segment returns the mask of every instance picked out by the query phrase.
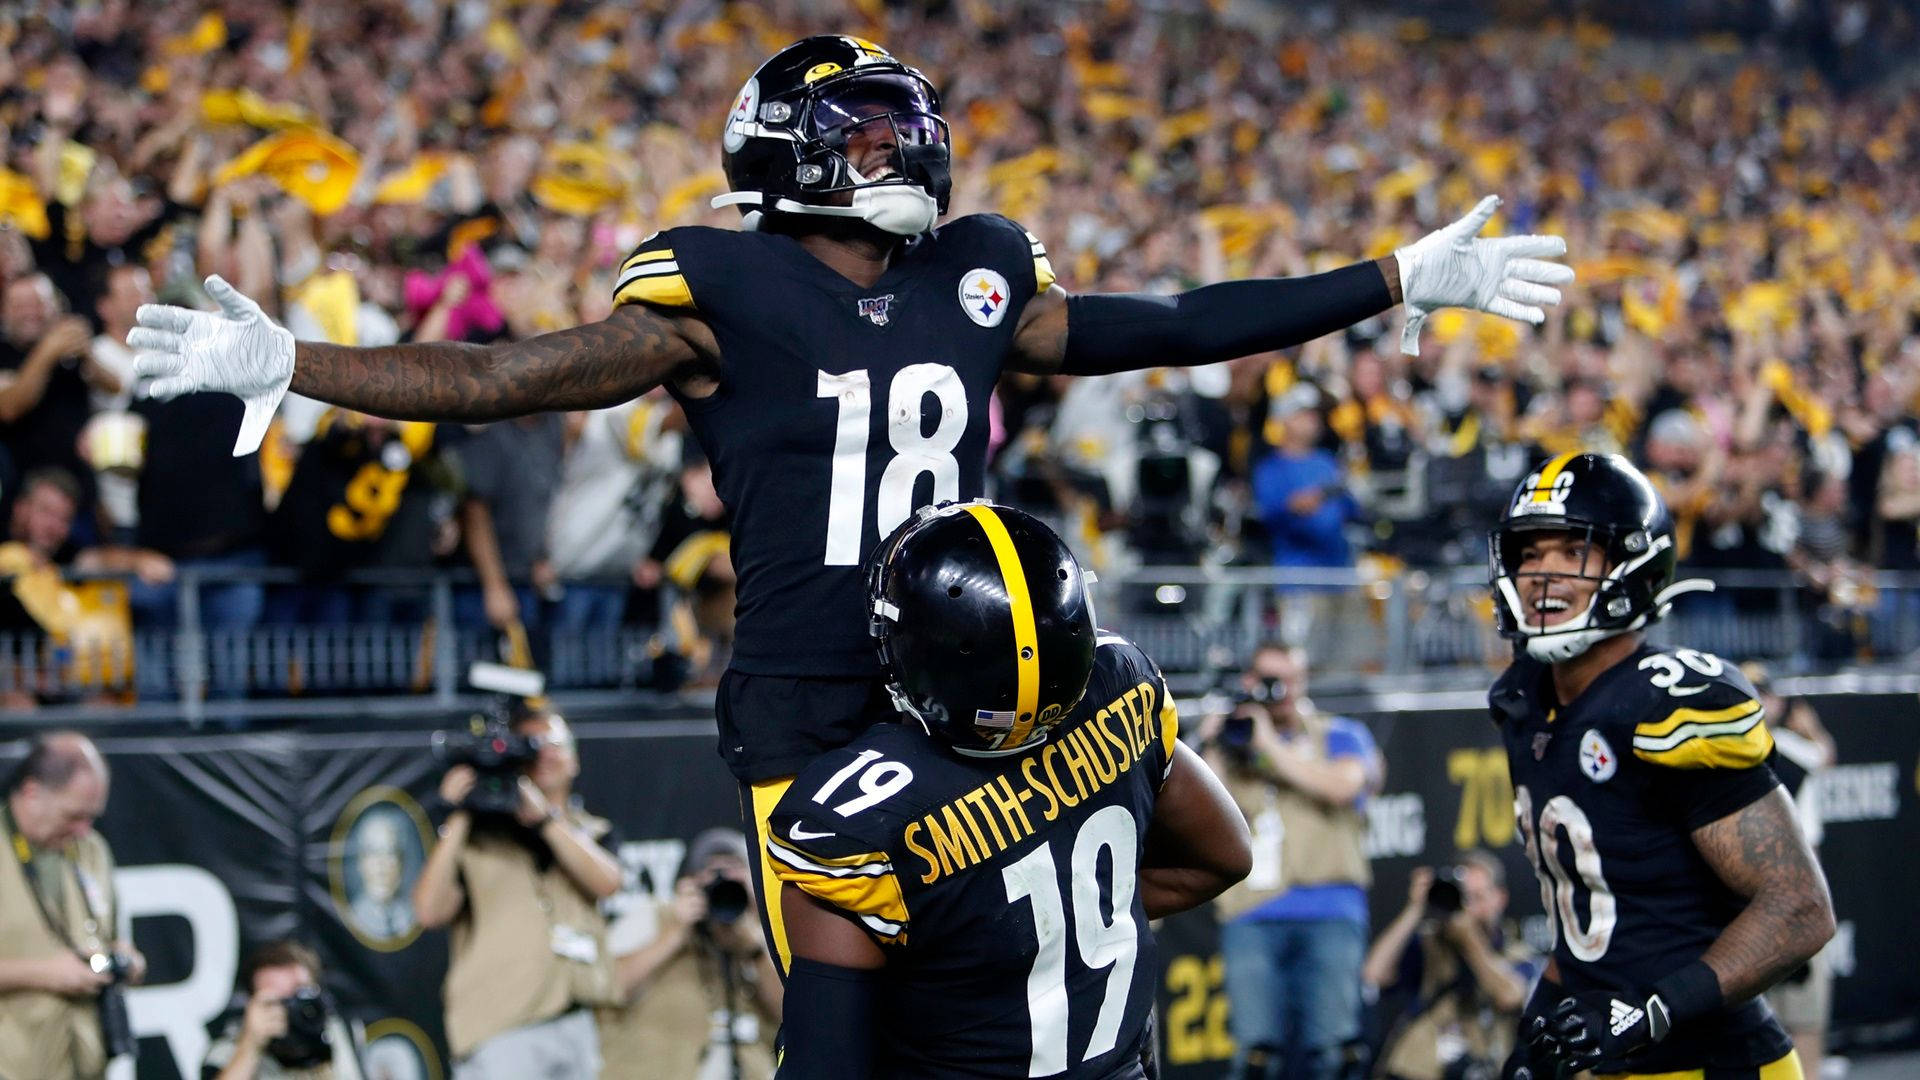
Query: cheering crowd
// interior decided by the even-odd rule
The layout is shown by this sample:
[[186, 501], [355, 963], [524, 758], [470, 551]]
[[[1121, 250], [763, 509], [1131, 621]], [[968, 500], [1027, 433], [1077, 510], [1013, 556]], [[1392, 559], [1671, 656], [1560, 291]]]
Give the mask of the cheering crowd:
[[[1920, 181], [1913, 168], [1920, 109], [1907, 71], [1841, 93], [1794, 57], [1721, 39], [1650, 45], [1586, 23], [1443, 34], [1426, 23], [1277, 12], [1258, 5], [984, 5], [372, 2], [350, 5], [228, 0], [219, 4], [26, 4], [0, 59], [0, 290], [0, 573], [13, 585], [0, 624], [60, 636], [100, 608], [144, 631], [176, 625], [183, 569], [228, 575], [196, 595], [202, 625], [238, 635], [263, 626], [421, 623], [428, 610], [407, 575], [438, 567], [472, 572], [454, 597], [454, 622], [521, 640], [679, 621], [708, 671], [724, 656], [732, 597], [725, 510], [677, 410], [662, 396], [593, 414], [539, 416], [477, 429], [379, 421], [290, 397], [261, 454], [231, 457], [240, 404], [219, 394], [153, 402], [134, 383], [124, 337], [141, 302], [206, 303], [199, 281], [220, 272], [301, 337], [345, 343], [520, 337], [604, 316], [619, 259], [659, 227], [738, 222], [706, 201], [723, 190], [715, 135], [739, 82], [765, 52], [805, 32], [854, 32], [883, 42], [943, 87], [957, 149], [953, 213], [1001, 211], [1041, 235], [1068, 290], [1176, 290], [1234, 275], [1296, 275], [1391, 251], [1495, 189], [1506, 197], [1499, 229], [1564, 234], [1580, 280], [1539, 330], [1452, 311], [1432, 319], [1422, 357], [1400, 355], [1398, 326], [1381, 319], [1294, 351], [1210, 368], [1074, 381], [1008, 376], [997, 395], [997, 495], [1067, 525], [1095, 566], [1212, 562], [1382, 569], [1476, 565], [1491, 510], [1540, 454], [1575, 448], [1624, 450], [1646, 463], [1677, 512], [1683, 565], [1705, 573], [1770, 569], [1798, 584], [1829, 659], [1914, 649], [1920, 593], [1874, 571], [1920, 572]], [[1709, 598], [1731, 616], [1779, 603], [1772, 587]], [[295, 570], [298, 582], [264, 586], [246, 575], [264, 566]], [[399, 584], [344, 587], [342, 575], [370, 570]]]

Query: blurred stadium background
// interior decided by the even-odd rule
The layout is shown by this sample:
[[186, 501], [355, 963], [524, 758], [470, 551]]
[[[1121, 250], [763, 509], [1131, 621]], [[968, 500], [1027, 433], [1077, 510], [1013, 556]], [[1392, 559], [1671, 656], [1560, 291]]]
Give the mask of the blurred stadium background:
[[[102, 733], [127, 782], [104, 823], [125, 864], [210, 865], [237, 898], [240, 936], [297, 930], [325, 944], [349, 1002], [418, 1019], [424, 1056], [438, 1020], [393, 995], [436, 985], [435, 937], [382, 953], [344, 931], [329, 893], [341, 806], [376, 783], [423, 793], [434, 779], [424, 733], [478, 706], [462, 675], [474, 658], [539, 665], [560, 708], [634, 773], [583, 781], [629, 836], [670, 842], [729, 814], [732, 792], [708, 746], [712, 681], [725, 664], [731, 596], [724, 513], [668, 399], [477, 429], [387, 422], [289, 399], [261, 454], [229, 456], [240, 405], [221, 396], [143, 399], [121, 339], [141, 301], [206, 304], [200, 278], [221, 272], [302, 336], [344, 343], [519, 337], [602, 317], [618, 260], [655, 228], [738, 221], [706, 200], [723, 189], [715, 137], [730, 95], [764, 55], [805, 32], [854, 32], [884, 43], [942, 87], [957, 146], [954, 213], [1001, 211], [1040, 235], [1069, 290], [1174, 290], [1232, 276], [1297, 274], [1392, 250], [1494, 190], [1506, 198], [1498, 228], [1565, 234], [1580, 282], [1539, 330], [1451, 312], [1431, 320], [1420, 358], [1397, 353], [1398, 323], [1381, 319], [1297, 350], [1208, 368], [1079, 381], [1007, 377], [997, 400], [996, 494], [1058, 522], [1102, 575], [1103, 620], [1136, 638], [1195, 700], [1230, 678], [1262, 639], [1307, 643], [1321, 706], [1369, 717], [1391, 762], [1379, 850], [1384, 895], [1419, 860], [1510, 835], [1460, 756], [1492, 742], [1473, 714], [1506, 649], [1491, 629], [1483, 537], [1502, 497], [1539, 455], [1577, 447], [1628, 452], [1657, 478], [1680, 520], [1683, 567], [1720, 587], [1685, 599], [1660, 637], [1769, 667], [1785, 690], [1815, 696], [1841, 743], [1826, 855], [1850, 952], [1835, 1002], [1839, 1047], [1910, 1044], [1920, 1030], [1920, 976], [1893, 958], [1920, 882], [1883, 859], [1914, 842], [1920, 605], [1920, 17], [1910, 3], [1833, 0], [1292, 4], [1223, 0], [1002, 3], [416, 0], [15, 3], [0, 4], [0, 287], [0, 697], [8, 728], [77, 724]], [[233, 792], [274, 820], [285, 894], [235, 887], [209, 841]], [[1284, 462], [1321, 455], [1342, 478], [1310, 513], [1288, 508]], [[159, 946], [156, 979], [193, 979], [201, 945]], [[505, 577], [477, 576], [468, 538], [491, 533]], [[161, 843], [142, 831], [175, 815], [194, 827]], [[142, 1076], [175, 1057], [147, 1045]]]

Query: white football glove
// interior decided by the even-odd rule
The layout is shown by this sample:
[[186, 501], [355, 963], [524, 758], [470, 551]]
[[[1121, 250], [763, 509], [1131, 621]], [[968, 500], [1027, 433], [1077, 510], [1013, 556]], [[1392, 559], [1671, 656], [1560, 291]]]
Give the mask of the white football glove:
[[136, 326], [127, 335], [127, 345], [136, 351], [135, 370], [139, 377], [153, 379], [147, 393], [161, 400], [200, 391], [226, 392], [241, 398], [246, 408], [233, 451], [236, 457], [257, 451], [276, 409], [291, 384], [296, 346], [292, 333], [268, 319], [258, 304], [215, 274], [205, 280], [205, 288], [221, 308], [217, 313], [159, 304], [143, 304], [136, 313]]
[[1399, 269], [1403, 300], [1409, 312], [1400, 347], [1406, 355], [1418, 355], [1420, 329], [1431, 310], [1452, 306], [1470, 308], [1537, 325], [1546, 320], [1542, 305], [1559, 305], [1562, 293], [1552, 286], [1574, 281], [1574, 271], [1566, 265], [1544, 260], [1566, 254], [1564, 238], [1545, 234], [1478, 239], [1477, 235], [1502, 201], [1489, 194], [1468, 215], [1394, 252]]

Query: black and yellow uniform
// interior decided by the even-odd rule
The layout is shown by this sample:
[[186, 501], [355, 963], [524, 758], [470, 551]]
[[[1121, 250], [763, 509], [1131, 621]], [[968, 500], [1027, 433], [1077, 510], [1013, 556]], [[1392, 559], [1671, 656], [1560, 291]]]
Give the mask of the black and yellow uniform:
[[920, 506], [983, 495], [990, 398], [1025, 304], [1052, 284], [1054, 274], [1038, 241], [1013, 222], [990, 214], [959, 218], [904, 244], [879, 282], [865, 289], [833, 271], [785, 234], [692, 227], [670, 229], [650, 237], [624, 262], [613, 300], [701, 317], [720, 345], [719, 390], [704, 399], [676, 394], [713, 467], [716, 488], [733, 515], [733, 561], [738, 577], [734, 657], [719, 694], [722, 755], [743, 783], [789, 776], [822, 751], [843, 745], [885, 713], [873, 706], [878, 667], [868, 636], [860, 566], [872, 547]]
[[883, 725], [812, 763], [793, 783], [772, 815], [766, 845], [778, 877], [856, 919], [888, 955], [878, 990], [876, 1075], [900, 1078], [974, 1076], [1138, 1077], [1157, 971], [1150, 929], [1135, 878], [1158, 792], [1171, 760], [1179, 720], [1162, 678], [1150, 660], [1123, 637], [1101, 633], [1087, 694], [1043, 741], [1012, 755], [974, 756], [957, 753], [910, 722]]
[[[1755, 690], [1735, 667], [1711, 655], [1684, 649], [1668, 652], [1645, 645], [1603, 673], [1572, 704], [1557, 705], [1548, 665], [1523, 655], [1503, 674], [1490, 693], [1491, 712], [1507, 751], [1520, 827], [1555, 934], [1554, 956], [1563, 992], [1605, 991], [1622, 995], [1645, 994], [1658, 980], [1699, 959], [1746, 904], [1698, 853], [1690, 834], [1764, 797], [1779, 784], [1767, 761], [1774, 749]], [[1762, 999], [1757, 999], [1676, 1025], [1669, 1036], [1621, 1061], [1603, 1061], [1596, 1074], [1678, 1074], [1709, 1078], [1798, 1076], [1790, 1040]]]

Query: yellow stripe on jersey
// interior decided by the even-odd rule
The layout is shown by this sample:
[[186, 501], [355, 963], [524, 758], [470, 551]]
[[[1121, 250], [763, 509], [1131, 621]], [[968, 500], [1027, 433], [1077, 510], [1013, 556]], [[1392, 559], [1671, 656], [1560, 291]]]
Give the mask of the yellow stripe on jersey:
[[783, 979], [791, 969], [791, 952], [785, 929], [777, 877], [768, 849], [768, 840], [771, 836], [770, 817], [792, 782], [793, 777], [782, 777], [753, 783], [750, 789], [752, 814], [758, 841], [758, 857], [756, 861], [756, 894], [761, 912], [764, 916], [772, 954]]
[[683, 275], [676, 272], [644, 276], [636, 276], [620, 285], [614, 294], [613, 303], [615, 307], [627, 304], [641, 303], [656, 307], [696, 310], [689, 283]]
[[1748, 768], [1760, 764], [1773, 749], [1773, 740], [1763, 721], [1764, 710], [1759, 702], [1752, 699], [1718, 710], [1677, 709], [1660, 721], [1637, 725], [1633, 739], [1634, 755], [1652, 763], [1675, 768]]
[[1579, 455], [1582, 451], [1568, 451], [1553, 458], [1541, 469], [1540, 478], [1530, 496], [1532, 502], [1539, 503], [1550, 502], [1556, 480], [1566, 465]]
[[1058, 280], [1042, 243], [1030, 231], [1026, 235], [1034, 262], [1036, 295], [1047, 291]]
[[660, 249], [649, 251], [641, 251], [629, 258], [621, 267], [622, 274], [640, 264], [664, 260], [670, 260], [674, 258], [674, 252], [670, 249]]
[[901, 887], [886, 853], [876, 852], [836, 858], [823, 858], [797, 849], [776, 834], [769, 831], [766, 848], [776, 877], [843, 911], [855, 916], [870, 933], [887, 943], [904, 944], [910, 922]]
[[1039, 679], [1039, 660], [1034, 612], [1024, 570], [1006, 527], [994, 510], [984, 505], [970, 504], [964, 508], [980, 523], [999, 564], [1012, 612], [1017, 680], [1017, 703], [1014, 723], [1002, 745], [1015, 746], [1023, 744], [1030, 735], [1038, 707]]
[[1176, 703], [1171, 694], [1166, 692], [1164, 682], [1155, 687], [1164, 695], [1159, 717], [1162, 748], [1167, 760], [1171, 761], [1175, 743], [1179, 740], [1179, 719]]

